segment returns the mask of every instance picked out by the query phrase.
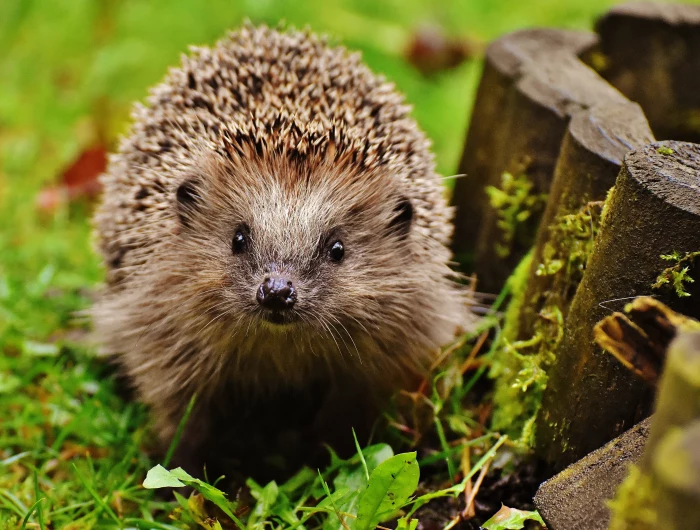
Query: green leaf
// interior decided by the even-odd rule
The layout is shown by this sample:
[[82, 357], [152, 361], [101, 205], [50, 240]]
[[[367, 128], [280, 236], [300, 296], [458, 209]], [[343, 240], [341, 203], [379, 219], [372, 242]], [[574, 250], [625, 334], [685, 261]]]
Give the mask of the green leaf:
[[537, 522], [544, 526], [544, 522], [537, 511], [524, 511], [515, 509], [502, 505], [501, 509], [492, 517], [482, 525], [483, 530], [519, 530], [523, 528], [527, 520], [532, 520]]
[[[359, 501], [368, 485], [367, 474], [373, 472], [380, 464], [393, 456], [393, 451], [388, 444], [376, 444], [361, 450], [362, 458], [357, 457], [359, 463], [352, 465], [347, 464], [353, 462], [357, 459], [349, 459], [339, 471], [333, 482], [335, 491], [345, 491], [348, 493], [334, 500], [335, 507], [340, 512], [353, 515], [357, 513]], [[325, 520], [323, 530], [340, 530], [344, 528], [337, 516], [332, 515]]]
[[368, 485], [359, 502], [357, 517], [354, 526], [354, 530], [371, 530], [379, 523], [385, 521], [401, 508], [415, 491], [418, 485], [419, 475], [419, 467], [416, 460], [416, 452], [396, 455], [385, 461], [372, 471]]
[[365, 474], [367, 480], [369, 480], [369, 470], [358, 440], [354, 429], [353, 427], [352, 431], [355, 444], [358, 455], [362, 463]]
[[[344, 528], [343, 524], [344, 518], [337, 506], [336, 501], [336, 494], [331, 494], [330, 489], [319, 470], [319, 476], [321, 484], [326, 495], [324, 501], [328, 501], [326, 503], [322, 502], [319, 505], [319, 507], [324, 506], [331, 505], [333, 512], [340, 523]], [[343, 490], [346, 494], [345, 490]]]
[[250, 516], [248, 523], [248, 528], [254, 528], [257, 522], [266, 520], [273, 512], [273, 508], [279, 496], [279, 489], [275, 481], [271, 481], [263, 488], [250, 478], [247, 482], [251, 494], [257, 501]]
[[143, 486], [148, 489], [155, 489], [167, 487], [182, 487], [186, 485], [170, 473], [170, 472], [159, 464], [148, 471], [146, 478], [143, 483]]
[[396, 530], [416, 530], [418, 523], [418, 519], [402, 517], [402, 518], [398, 519], [397, 523]]
[[149, 470], [143, 486], [150, 489], [166, 487], [176, 487], [189, 486], [195, 489], [207, 500], [213, 503], [217, 506], [238, 525], [239, 528], [245, 528], [234, 514], [232, 508], [233, 505], [227, 499], [225, 494], [219, 489], [193, 477], [181, 468], [177, 468], [169, 471], [159, 465]]
[[324, 498], [318, 506], [323, 507], [332, 506], [334, 512], [327, 517], [323, 525], [323, 530], [342, 530], [345, 528], [340, 520], [340, 514], [347, 514], [354, 515], [357, 511], [358, 502], [364, 490], [342, 488], [331, 495]]
[[173, 492], [174, 496], [175, 496], [176, 500], [181, 508], [186, 511], [189, 511], [189, 508], [187, 499], [178, 493], [177, 492]]
[[293, 495], [296, 491], [307, 487], [313, 484], [317, 476], [315, 472], [310, 467], [304, 467], [279, 487], [281, 491], [288, 495]]
[[366, 465], [368, 473], [372, 473], [378, 466], [393, 456], [393, 451], [389, 445], [385, 444], [377, 444], [365, 448], [362, 453], [365, 462], [360, 465], [342, 467], [339, 471], [337, 476], [333, 482], [335, 489], [345, 488], [358, 490], [362, 490], [368, 483], [364, 465]]
[[325, 497], [324, 497], [322, 501], [318, 503], [317, 508], [324, 508], [333, 507], [333, 505], [337, 505], [338, 502], [343, 500], [345, 496], [356, 493], [346, 489], [340, 489]]
[[227, 499], [225, 493], [217, 488], [191, 476], [181, 468], [177, 468], [169, 472], [174, 476], [188, 486], [195, 488], [203, 497], [216, 505], [227, 515], [242, 528], [242, 526], [231, 509], [231, 504]]

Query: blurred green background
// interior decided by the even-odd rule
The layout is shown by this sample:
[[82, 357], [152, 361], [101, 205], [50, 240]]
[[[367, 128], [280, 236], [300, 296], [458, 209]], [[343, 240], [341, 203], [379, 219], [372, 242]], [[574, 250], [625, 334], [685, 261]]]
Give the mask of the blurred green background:
[[47, 212], [36, 212], [36, 195], [42, 187], [58, 179], [65, 168], [85, 150], [99, 141], [113, 149], [120, 134], [127, 130], [131, 102], [145, 97], [149, 86], [159, 81], [191, 44], [210, 44], [246, 19], [275, 25], [281, 22], [327, 34], [331, 40], [361, 51], [368, 65], [396, 83], [415, 107], [415, 116], [434, 143], [440, 173], [451, 176], [456, 170], [480, 69], [479, 57], [428, 77], [406, 61], [406, 51], [421, 28], [430, 27], [453, 41], [468, 39], [477, 47], [502, 34], [525, 26], [547, 25], [571, 28], [590, 28], [595, 18], [614, 2], [610, 0], [440, 0], [305, 0], [1, 0], [0, 9], [0, 278], [9, 274], [17, 280], [34, 278], [48, 262], [54, 264], [61, 284], [72, 287], [92, 283], [101, 277], [96, 260], [89, 249], [87, 217], [79, 208], [62, 205]]
[[441, 170], [448, 173], [456, 166], [478, 70], [474, 61], [428, 80], [404, 60], [404, 52], [416, 30], [425, 25], [437, 26], [449, 37], [467, 37], [484, 41], [518, 28], [536, 25], [589, 28], [595, 17], [614, 2], [607, 0], [544, 0], [526, 1], [504, 0], [303, 0], [3, 0], [0, 4], [0, 120], [3, 181], [32, 173], [32, 179], [47, 179], [80, 150], [91, 132], [85, 122], [92, 119], [109, 120], [109, 135], [123, 131], [130, 102], [144, 97], [147, 87], [161, 79], [169, 65], [175, 65], [190, 44], [210, 44], [246, 19], [275, 25], [281, 21], [296, 27], [310, 27], [353, 49], [361, 50], [369, 66], [395, 82], [415, 106], [416, 117], [434, 141]]

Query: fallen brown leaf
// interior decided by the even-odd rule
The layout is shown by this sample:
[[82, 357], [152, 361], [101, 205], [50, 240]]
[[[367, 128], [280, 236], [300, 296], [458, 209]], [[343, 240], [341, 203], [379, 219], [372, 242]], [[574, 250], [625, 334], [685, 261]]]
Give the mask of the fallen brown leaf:
[[59, 183], [41, 190], [37, 196], [36, 203], [39, 210], [50, 212], [55, 210], [63, 204], [68, 203], [84, 198], [91, 199], [96, 197], [99, 193], [101, 188], [97, 177], [106, 170], [107, 162], [107, 152], [104, 146], [97, 145], [83, 151], [60, 175]]

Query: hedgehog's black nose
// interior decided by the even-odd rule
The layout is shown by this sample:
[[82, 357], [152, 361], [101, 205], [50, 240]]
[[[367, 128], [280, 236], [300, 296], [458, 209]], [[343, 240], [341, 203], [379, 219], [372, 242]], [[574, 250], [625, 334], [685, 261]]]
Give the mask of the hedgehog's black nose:
[[292, 308], [296, 302], [297, 296], [296, 291], [293, 286], [292, 282], [284, 278], [276, 277], [267, 277], [258, 288], [256, 297], [258, 302], [262, 307], [272, 310], [279, 311]]

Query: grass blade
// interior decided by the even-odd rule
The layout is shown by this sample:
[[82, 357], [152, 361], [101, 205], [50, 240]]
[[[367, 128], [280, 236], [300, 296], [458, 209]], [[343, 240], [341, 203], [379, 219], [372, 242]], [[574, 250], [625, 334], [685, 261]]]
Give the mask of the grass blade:
[[176, 432], [166, 454], [163, 465], [167, 469], [178, 446], [188, 420], [195, 404], [197, 395], [194, 393], [190, 400], [183, 416], [179, 424]]

